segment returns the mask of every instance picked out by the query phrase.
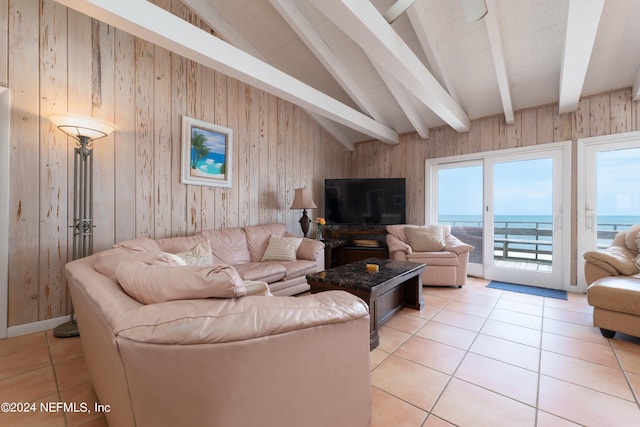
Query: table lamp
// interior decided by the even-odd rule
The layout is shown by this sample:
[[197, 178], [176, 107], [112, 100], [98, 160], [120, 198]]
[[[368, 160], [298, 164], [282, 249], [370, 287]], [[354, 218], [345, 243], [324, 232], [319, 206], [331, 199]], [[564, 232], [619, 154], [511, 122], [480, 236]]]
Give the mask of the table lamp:
[[309, 229], [310, 219], [307, 215], [306, 209], [318, 208], [312, 199], [311, 189], [304, 187], [295, 189], [295, 193], [293, 203], [290, 209], [303, 209], [303, 214], [299, 221], [302, 229], [303, 235], [306, 237]]

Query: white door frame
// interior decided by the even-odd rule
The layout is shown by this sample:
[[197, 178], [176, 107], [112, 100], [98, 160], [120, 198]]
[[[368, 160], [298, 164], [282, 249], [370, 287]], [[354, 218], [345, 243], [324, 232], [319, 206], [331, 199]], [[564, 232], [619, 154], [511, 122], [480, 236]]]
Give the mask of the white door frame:
[[7, 337], [8, 317], [8, 246], [9, 224], [9, 182], [10, 178], [9, 169], [9, 160], [10, 146], [9, 142], [10, 104], [10, 91], [5, 87], [0, 86], [0, 339]]
[[425, 224], [438, 222], [437, 189], [437, 166], [444, 164], [468, 162], [492, 158], [496, 159], [524, 154], [543, 153], [551, 151], [562, 150], [562, 165], [554, 165], [554, 171], [560, 170], [562, 183], [562, 192], [560, 212], [559, 217], [554, 217], [555, 227], [559, 227], [560, 236], [563, 242], [562, 249], [559, 254], [559, 263], [562, 267], [561, 276], [561, 289], [570, 290], [570, 278], [571, 252], [570, 250], [571, 232], [571, 150], [572, 142], [568, 141], [558, 142], [524, 147], [487, 151], [469, 154], [430, 159], [425, 161]]
[[593, 242], [597, 240], [597, 219], [595, 218], [596, 210], [595, 190], [588, 192], [587, 188], [596, 189], [596, 178], [595, 173], [590, 173], [596, 169], [595, 152], [603, 150], [612, 150], [636, 148], [640, 147], [640, 131], [636, 131], [619, 134], [584, 138], [577, 139], [577, 251], [577, 284], [580, 292], [586, 292], [586, 281], [584, 273], [585, 260], [582, 255], [587, 251], [594, 249]]
[[[432, 159], [426, 160], [426, 177], [425, 188], [427, 192], [425, 199], [425, 224], [438, 224], [439, 211], [437, 198], [440, 182], [439, 184], [438, 172], [449, 167], [454, 168], [477, 167], [483, 168], [483, 159], [479, 159], [448, 161], [451, 157], [446, 158]], [[477, 277], [484, 277], [483, 262], [478, 263], [468, 262], [467, 275]], [[481, 208], [484, 212], [484, 199]], [[457, 158], [460, 156], [456, 156], [452, 158]], [[481, 191], [485, 192], [482, 187]]]

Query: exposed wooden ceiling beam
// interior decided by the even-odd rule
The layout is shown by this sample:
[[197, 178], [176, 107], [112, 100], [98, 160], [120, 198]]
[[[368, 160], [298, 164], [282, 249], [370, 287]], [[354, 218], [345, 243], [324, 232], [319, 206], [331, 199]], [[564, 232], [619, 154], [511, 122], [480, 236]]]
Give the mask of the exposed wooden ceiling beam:
[[[266, 62], [262, 56], [253, 45], [246, 40], [211, 4], [208, 0], [182, 0], [184, 4], [188, 7], [220, 35], [235, 46], [255, 57]], [[305, 110], [316, 122], [346, 148], [351, 151], [355, 150], [354, 142], [333, 122], [312, 112]]]
[[427, 108], [422, 104], [386, 69], [374, 59], [371, 59], [372, 64], [382, 79], [396, 101], [416, 131], [422, 139], [428, 139], [429, 135], [429, 128], [422, 118], [426, 116], [420, 112], [420, 106]]
[[505, 120], [507, 124], [514, 124], [514, 113], [510, 90], [508, 75], [507, 73], [503, 48], [501, 31], [498, 19], [498, 12], [496, 0], [485, 0], [488, 11], [484, 18], [488, 34], [496, 75], [505, 116]]
[[559, 110], [560, 114], [576, 111], [584, 83], [604, 4], [604, 0], [570, 0], [567, 23], [567, 30], [562, 61], [559, 91]]
[[343, 145], [350, 151], [355, 151], [355, 147], [354, 143], [343, 131], [344, 128], [340, 128], [336, 123], [326, 118], [311, 112], [307, 113], [318, 122], [321, 127], [322, 127], [338, 141]]
[[130, 0], [126, 2], [107, 0], [55, 0], [60, 4], [69, 7], [130, 34], [170, 50], [187, 58], [293, 103], [309, 111], [334, 121], [371, 137], [389, 143], [398, 143], [399, 139], [397, 132], [346, 105], [212, 35], [144, 0]]
[[331, 0], [324, 0], [311, 3], [360, 46], [370, 58], [376, 59], [377, 63], [382, 65], [419, 100], [459, 133], [469, 131], [470, 121], [467, 115], [431, 74], [406, 44], [369, 1]]
[[382, 121], [382, 114], [363, 88], [350, 72], [328, 46], [317, 31], [313, 28], [311, 24], [299, 8], [294, 0], [269, 0], [276, 10], [303, 41], [311, 51], [320, 61], [345, 91], [363, 111], [378, 121]]

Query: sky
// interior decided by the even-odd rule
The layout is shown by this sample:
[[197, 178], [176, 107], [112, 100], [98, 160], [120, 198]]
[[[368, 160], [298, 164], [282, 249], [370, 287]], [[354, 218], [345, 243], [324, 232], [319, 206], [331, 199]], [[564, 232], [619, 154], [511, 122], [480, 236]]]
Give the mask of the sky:
[[599, 153], [597, 159], [598, 178], [597, 183], [597, 215], [629, 215], [640, 216], [640, 148], [624, 150], [613, 150]]
[[[551, 215], [552, 199], [551, 185], [552, 177], [550, 159], [537, 159], [535, 160], [497, 163], [494, 172], [494, 202], [496, 215]], [[483, 179], [481, 166], [441, 170], [439, 176], [439, 210], [441, 215], [481, 215], [483, 206], [482, 191]]]
[[225, 149], [226, 135], [209, 130], [203, 129], [193, 126], [191, 131], [195, 134], [203, 134], [206, 138], [205, 146], [208, 148], [211, 153], [215, 153], [225, 155]]
[[[550, 159], [537, 159], [533, 160], [497, 163], [495, 170], [495, 215], [551, 215], [552, 201], [551, 183], [552, 177]], [[615, 150], [600, 152], [597, 158], [597, 215], [627, 215], [640, 216], [640, 148], [635, 149]], [[441, 169], [439, 175], [439, 210], [441, 215], [481, 215], [483, 206], [482, 193], [483, 178], [481, 165], [450, 169]]]

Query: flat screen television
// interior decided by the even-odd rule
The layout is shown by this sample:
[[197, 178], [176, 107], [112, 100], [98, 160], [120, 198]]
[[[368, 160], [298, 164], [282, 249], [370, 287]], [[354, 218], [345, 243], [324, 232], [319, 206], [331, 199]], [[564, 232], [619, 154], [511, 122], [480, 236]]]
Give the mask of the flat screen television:
[[406, 222], [406, 178], [366, 178], [364, 179], [325, 179], [325, 218], [328, 224], [339, 225], [377, 225], [402, 224]]

